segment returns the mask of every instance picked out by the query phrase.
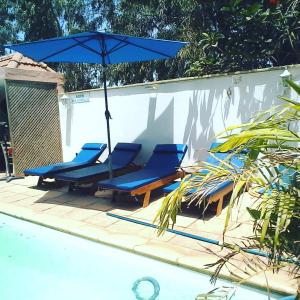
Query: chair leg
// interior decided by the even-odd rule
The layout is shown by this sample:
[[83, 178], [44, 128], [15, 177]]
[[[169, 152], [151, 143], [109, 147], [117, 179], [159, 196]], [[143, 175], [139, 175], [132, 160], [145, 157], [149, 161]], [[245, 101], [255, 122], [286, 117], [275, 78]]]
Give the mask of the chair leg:
[[114, 202], [117, 202], [118, 198], [118, 191], [113, 191], [112, 200], [110, 201]]
[[223, 196], [224, 195], [220, 196], [220, 198], [218, 202], [216, 214], [216, 216], [219, 216], [221, 214], [223, 207]]
[[94, 195], [98, 190], [98, 187], [96, 183], [92, 184], [92, 185], [89, 189], [89, 193], [90, 195]]
[[68, 192], [70, 192], [74, 191], [74, 183], [72, 182], [70, 182], [68, 188]]
[[146, 192], [144, 197], [143, 204], [143, 208], [147, 207], [149, 205], [151, 192], [150, 190]]
[[37, 186], [40, 187], [42, 185], [43, 181], [43, 177], [41, 176], [40, 175], [38, 181]]

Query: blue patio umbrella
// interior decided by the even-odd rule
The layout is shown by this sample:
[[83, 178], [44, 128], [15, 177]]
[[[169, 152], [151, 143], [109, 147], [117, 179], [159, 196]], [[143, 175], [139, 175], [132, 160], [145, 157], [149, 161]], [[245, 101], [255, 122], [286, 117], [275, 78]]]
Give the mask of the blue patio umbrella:
[[79, 63], [90, 63], [101, 64], [103, 67], [103, 77], [105, 104], [105, 112], [108, 140], [109, 160], [110, 177], [112, 177], [111, 158], [111, 145], [109, 120], [111, 117], [108, 107], [106, 77], [106, 69], [107, 65], [127, 62], [148, 61], [159, 59], [168, 59], [176, 56], [177, 52], [188, 43], [183, 42], [148, 38], [143, 38], [125, 35], [113, 34], [102, 32], [85, 32], [58, 38], [54, 38], [32, 42], [10, 45], [5, 45], [5, 47], [19, 52], [39, 62], [56, 62]]

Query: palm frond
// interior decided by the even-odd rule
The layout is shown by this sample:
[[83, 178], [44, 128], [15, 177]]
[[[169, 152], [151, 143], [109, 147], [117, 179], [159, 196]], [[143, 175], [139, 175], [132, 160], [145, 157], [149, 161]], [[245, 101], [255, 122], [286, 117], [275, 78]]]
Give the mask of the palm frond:
[[[207, 196], [225, 181], [230, 181], [235, 185], [228, 204], [223, 231], [223, 238], [225, 237], [233, 211], [242, 199], [241, 195], [248, 189], [253, 198], [253, 203], [247, 209], [253, 221], [253, 236], [248, 237], [248, 246], [262, 249], [268, 253], [268, 267], [277, 269], [285, 265], [278, 259], [282, 255], [296, 261], [300, 256], [300, 151], [298, 147], [300, 140], [299, 132], [291, 129], [300, 124], [300, 105], [297, 101], [282, 97], [281, 98], [284, 103], [259, 113], [248, 123], [229, 127], [217, 136], [224, 139], [223, 143], [211, 151], [214, 159], [218, 160], [214, 152], [230, 152], [234, 155], [238, 155], [247, 149], [247, 157], [244, 168], [238, 170], [231, 162], [230, 156], [216, 165], [202, 162], [193, 167], [192, 174], [182, 180], [180, 186], [177, 190], [165, 197], [162, 205], [155, 219], [160, 225], [160, 235], [167, 228], [174, 225], [176, 221], [176, 216], [180, 209], [183, 200], [203, 207], [204, 214], [208, 206]], [[233, 247], [231, 252], [226, 257], [220, 258], [213, 266], [218, 266], [215, 276], [218, 276], [219, 271], [228, 264], [237, 253]], [[251, 270], [259, 270], [258, 266], [245, 259], [244, 264]], [[289, 84], [300, 96], [300, 86], [289, 80]], [[300, 267], [298, 263], [294, 268], [295, 276], [299, 276]]]

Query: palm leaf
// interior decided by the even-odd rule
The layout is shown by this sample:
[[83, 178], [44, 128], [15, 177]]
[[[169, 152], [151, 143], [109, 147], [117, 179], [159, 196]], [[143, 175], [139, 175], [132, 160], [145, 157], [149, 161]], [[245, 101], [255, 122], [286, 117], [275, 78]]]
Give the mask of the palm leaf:
[[293, 91], [294, 89], [299, 96], [300, 94], [300, 86], [295, 83], [294, 81], [289, 80], [285, 81], [293, 88]]

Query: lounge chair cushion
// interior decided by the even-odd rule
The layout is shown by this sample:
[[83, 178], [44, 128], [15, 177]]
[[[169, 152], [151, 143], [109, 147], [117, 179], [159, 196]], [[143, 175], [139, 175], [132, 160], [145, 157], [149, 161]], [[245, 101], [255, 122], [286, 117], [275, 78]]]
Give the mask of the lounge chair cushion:
[[[207, 197], [213, 196], [221, 191], [225, 188], [229, 186], [234, 182], [230, 180], [226, 180], [222, 182], [217, 183], [219, 184], [217, 185], [206, 194]], [[178, 181], [179, 182], [175, 182], [165, 187], [163, 190], [164, 193], [170, 193], [172, 192], [180, 186], [180, 182]], [[196, 192], [198, 190], [195, 188], [192, 189], [186, 192], [186, 195], [189, 195]]]
[[141, 144], [133, 143], [117, 143], [114, 149], [115, 150], [130, 151], [137, 152], [135, 151], [140, 151], [141, 147]]
[[145, 166], [144, 169], [123, 175], [109, 180], [105, 180], [98, 182], [98, 186], [102, 188], [130, 191], [151, 183], [168, 176], [172, 175], [176, 172], [182, 161], [187, 150], [187, 146], [180, 144], [161, 144], [156, 146], [151, 157]]
[[[210, 150], [212, 150], [222, 144], [221, 142], [213, 142], [211, 145]], [[239, 153], [244, 154], [248, 154], [249, 152], [249, 150], [245, 148], [241, 150], [240, 149]], [[223, 153], [231, 153], [235, 151], [235, 149], [231, 149], [231, 150], [224, 152], [223, 150]], [[222, 151], [217, 151], [220, 152]]]
[[44, 176], [42, 177], [51, 176], [56, 173], [74, 169], [83, 166], [88, 165], [96, 161], [105, 149], [107, 144], [97, 143], [88, 143], [83, 145], [82, 149], [77, 155], [71, 162], [64, 162], [36, 168], [28, 169], [24, 170], [24, 174], [27, 175]]
[[245, 156], [241, 154], [234, 154], [230, 152], [229, 153], [218, 152], [210, 154], [206, 161], [208, 163], [212, 165], [219, 166], [222, 162], [222, 161], [232, 164], [230, 165], [234, 167], [237, 169], [241, 168], [244, 166], [244, 162]]
[[82, 150], [101, 150], [104, 144], [105, 145], [107, 144], [98, 143], [86, 143], [82, 146]]
[[[134, 159], [141, 148], [141, 144], [129, 143], [118, 143], [115, 147], [111, 154], [112, 164], [119, 168], [125, 167], [131, 163]], [[104, 162], [108, 164], [108, 159]]]
[[87, 143], [83, 145], [82, 149], [75, 157], [72, 161], [72, 162], [85, 163], [89, 164], [95, 162], [99, 157], [106, 147], [106, 144], [96, 143]]
[[[102, 175], [109, 172], [108, 158], [104, 163], [100, 164], [95, 164], [91, 166], [84, 167], [77, 170], [59, 173], [60, 174], [55, 175], [55, 179], [64, 181], [75, 182], [86, 181], [92, 179], [97, 176]], [[141, 144], [129, 143], [118, 143], [115, 147], [111, 154], [112, 160], [112, 170], [115, 171], [127, 167], [135, 158], [141, 148]]]
[[158, 169], [154, 170], [145, 169], [137, 171], [121, 176], [117, 177], [107, 180], [100, 181], [99, 184], [102, 188], [108, 189], [112, 189], [126, 191], [130, 191], [146, 185], [168, 176], [174, 174], [174, 170], [168, 169]]
[[293, 168], [288, 168], [283, 165], [279, 165], [277, 169], [278, 173], [279, 173], [282, 175], [280, 176], [281, 180], [281, 184], [285, 186], [294, 186], [299, 187], [300, 182], [297, 179], [298, 175], [299, 177], [299, 172], [297, 172], [297, 170]]
[[50, 175], [60, 171], [62, 171], [85, 165], [85, 163], [69, 162], [62, 162], [64, 163], [60, 163], [52, 165], [39, 167], [37, 168], [23, 170], [25, 175], [42, 176], [50, 176]]
[[[206, 162], [210, 164], [218, 166], [222, 162], [219, 162], [227, 159], [227, 162], [230, 162], [232, 166], [236, 167], [238, 170], [238, 168], [242, 168], [244, 165], [245, 154], [248, 152], [244, 151], [238, 154], [233, 154], [233, 151], [229, 151], [227, 152], [212, 152], [207, 159]], [[215, 142], [211, 144], [210, 150], [211, 150], [215, 148], [221, 144], [222, 143]], [[230, 160], [228, 160], [228, 158], [230, 155]]]
[[[210, 154], [206, 161], [208, 163], [212, 165], [218, 166], [224, 161], [231, 164], [231, 166], [235, 167], [236, 171], [237, 171], [244, 166], [245, 155], [246, 151], [242, 153], [238, 154], [233, 154], [233, 151], [230, 151], [226, 152], [214, 152]], [[215, 194], [225, 188], [231, 184], [232, 184], [232, 181], [227, 180], [221, 183], [214, 189], [209, 192], [208, 196], [211, 196]], [[174, 182], [173, 184], [169, 185], [162, 190], [166, 193], [169, 193], [173, 191], [179, 187], [180, 183], [181, 182]], [[221, 144], [216, 142], [211, 144], [210, 150], [214, 149], [215, 148]], [[190, 193], [196, 192], [196, 188], [190, 190], [187, 194], [192, 194]], [[200, 171], [203, 173], [207, 173], [210, 171], [205, 169]]]
[[156, 146], [153, 152], [153, 154], [145, 166], [145, 169], [165, 169], [172, 170], [174, 173], [176, 170], [180, 165], [184, 157], [187, 150], [187, 146], [182, 144], [161, 144]]
[[[299, 174], [296, 170], [292, 168], [288, 168], [283, 165], [279, 165], [277, 168], [277, 172], [281, 174], [280, 177], [280, 181], [276, 183], [272, 183], [270, 187], [267, 191], [268, 196], [272, 194], [272, 190], [277, 190], [282, 191], [291, 187], [292, 186], [299, 188], [300, 187], [300, 183], [298, 179], [296, 178], [300, 175]], [[257, 193], [264, 194], [266, 190], [265, 188], [260, 188]]]
[[165, 152], [172, 153], [172, 152], [177, 153], [186, 153], [187, 149], [187, 146], [184, 144], [160, 144], [155, 146], [153, 153]]
[[[89, 166], [85, 167], [75, 170], [63, 172], [56, 175], [55, 174], [55, 179], [65, 181], [77, 182], [87, 180], [96, 176], [100, 174], [108, 173], [109, 171], [108, 163], [99, 163]], [[113, 170], [119, 169], [123, 167], [123, 166], [113, 164], [112, 167]]]

